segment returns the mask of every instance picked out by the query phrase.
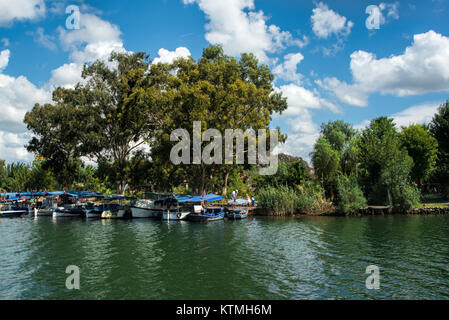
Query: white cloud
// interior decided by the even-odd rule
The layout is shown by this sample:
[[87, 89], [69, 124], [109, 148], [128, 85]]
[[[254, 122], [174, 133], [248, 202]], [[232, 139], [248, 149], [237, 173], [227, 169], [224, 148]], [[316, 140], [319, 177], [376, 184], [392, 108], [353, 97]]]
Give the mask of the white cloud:
[[340, 112], [339, 108], [334, 104], [323, 98], [319, 97], [319, 95], [301, 86], [294, 84], [289, 84], [280, 87], [280, 90], [287, 99], [288, 103], [288, 109], [281, 114], [287, 116], [295, 115], [299, 115], [307, 109], [328, 109], [336, 113]]
[[267, 54], [279, 51], [287, 46], [295, 46], [302, 47], [307, 44], [308, 40], [305, 36], [301, 39], [294, 39], [290, 32], [281, 30], [277, 25], [267, 25], [268, 18], [264, 16], [263, 11], [255, 11], [254, 0], [230, 0], [226, 1], [204, 0], [183, 0], [184, 4], [190, 4], [197, 3], [199, 7], [206, 15], [209, 21], [206, 27], [206, 40], [212, 44], [222, 44], [225, 53], [236, 56], [245, 53], [253, 52], [264, 64], [269, 61]]
[[33, 34], [36, 42], [42, 45], [50, 50], [55, 50], [58, 48], [57, 47], [54, 41], [54, 37], [46, 34], [45, 33], [44, 29], [41, 27], [40, 26], [34, 34]]
[[10, 162], [18, 161], [27, 162], [33, 160], [33, 155], [30, 153], [28, 153], [24, 146], [28, 142], [29, 138], [25, 133], [19, 134], [7, 132], [0, 130], [0, 151], [1, 159]]
[[275, 75], [280, 79], [287, 81], [291, 81], [299, 84], [303, 76], [297, 72], [297, 67], [300, 62], [305, 58], [301, 53], [292, 54], [287, 54], [284, 58], [284, 62], [274, 67], [272, 71], [274, 75]]
[[[439, 103], [425, 103], [419, 105], [413, 106], [388, 116], [389, 118], [393, 118], [394, 122], [398, 129], [414, 124], [426, 124], [430, 123], [438, 109], [440, 105]], [[370, 120], [365, 120], [359, 124], [354, 126], [354, 128], [363, 130], [365, 128], [370, 124]]]
[[7, 26], [14, 22], [15, 20], [19, 21], [28, 20], [35, 20], [44, 17], [46, 9], [45, 5], [44, 0], [0, 0], [0, 26]]
[[314, 143], [319, 135], [319, 128], [314, 122], [312, 117], [311, 110], [323, 109], [327, 109], [335, 113], [340, 112], [339, 107], [321, 97], [316, 93], [296, 84], [289, 84], [280, 87], [277, 91], [281, 91], [283, 96], [287, 98], [288, 105], [288, 109], [282, 113], [279, 117], [283, 118], [288, 126], [287, 132], [288, 136], [286, 143], [279, 146], [276, 151], [299, 156], [308, 161], [310, 160], [309, 155], [313, 148]]
[[3, 131], [14, 132], [14, 133], [23, 132], [25, 127], [23, 123], [23, 118], [26, 112], [32, 108], [35, 103], [45, 103], [51, 101], [51, 96], [50, 92], [38, 88], [33, 84], [24, 76], [20, 76], [16, 78], [4, 74], [0, 74], [0, 111], [2, 115], [0, 119], [0, 127]]
[[[121, 33], [118, 27], [91, 14], [82, 14], [80, 19], [81, 29], [70, 31], [59, 28], [59, 37], [64, 48], [70, 52], [71, 61], [52, 71], [52, 76], [48, 83], [39, 88], [32, 84], [25, 76], [13, 77], [0, 73], [0, 111], [2, 115], [0, 119], [0, 157], [8, 161], [29, 161], [33, 159], [32, 155], [27, 152], [24, 146], [30, 138], [23, 121], [24, 116], [27, 111], [31, 110], [35, 103], [43, 104], [51, 102], [52, 90], [57, 86], [71, 87], [81, 80], [81, 71], [84, 63], [92, 62], [97, 59], [107, 59], [112, 51], [126, 51], [120, 38]], [[9, 50], [5, 50], [0, 53], [0, 71], [5, 68], [9, 60]]]
[[425, 104], [414, 106], [406, 109], [400, 112], [396, 113], [391, 116], [398, 127], [399, 128], [403, 126], [408, 126], [412, 124], [428, 124], [433, 118], [440, 104], [436, 103], [428, 103]]
[[422, 94], [432, 92], [449, 92], [449, 86], [449, 44], [449, 38], [431, 30], [426, 33], [416, 34], [412, 45], [406, 48], [404, 54], [379, 59], [372, 53], [360, 50], [351, 54], [350, 68], [353, 76], [353, 85], [333, 78], [326, 78], [321, 84], [326, 88], [334, 92], [341, 101], [358, 106], [366, 106], [369, 93], [379, 92], [383, 94], [390, 94], [398, 96], [405, 96]]
[[[399, 9], [400, 3], [396, 1], [397, 2], [391, 3], [382, 3], [378, 6], [381, 11], [381, 24], [385, 24], [386, 23], [388, 18], [394, 19], [397, 20], [399, 19]], [[386, 13], [386, 17], [385, 18], [384, 12]]]
[[58, 28], [60, 41], [65, 49], [70, 51], [70, 57], [72, 61], [52, 71], [52, 77], [49, 82], [52, 87], [62, 86], [69, 88], [82, 80], [81, 73], [84, 64], [93, 62], [100, 59], [108, 63], [108, 59], [111, 52], [127, 52], [124, 48], [119, 27], [92, 14], [86, 13], [82, 13], [80, 17], [80, 29], [76, 30], [67, 30], [61, 27]]
[[174, 50], [176, 51], [170, 51], [166, 49], [163, 48], [159, 49], [158, 54], [159, 56], [154, 59], [152, 63], [171, 63], [175, 60], [179, 58], [187, 58], [191, 56], [190, 52], [187, 48], [183, 47], [179, 47]]
[[340, 15], [334, 11], [328, 8], [329, 7], [325, 4], [321, 2], [313, 9], [313, 13], [311, 18], [312, 24], [312, 29], [316, 36], [320, 38], [327, 38], [333, 34], [339, 36], [345, 36], [349, 35], [353, 26], [353, 22], [349, 20], [345, 17]]
[[9, 62], [10, 52], [7, 48], [6, 50], [0, 51], [0, 72], [2, 72], [7, 66]]

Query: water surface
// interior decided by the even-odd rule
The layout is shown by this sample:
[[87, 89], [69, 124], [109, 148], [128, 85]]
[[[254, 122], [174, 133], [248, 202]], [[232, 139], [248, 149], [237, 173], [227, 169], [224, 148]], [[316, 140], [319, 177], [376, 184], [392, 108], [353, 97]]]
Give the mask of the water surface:
[[[50, 217], [7, 219], [0, 219], [0, 299], [449, 299], [449, 216], [387, 216], [378, 217], [347, 218], [343, 217], [253, 218], [243, 221], [221, 221], [204, 224], [184, 222], [165, 222], [149, 220], [115, 221], [98, 220], [92, 221], [67, 218], [54, 219]], [[379, 290], [368, 290], [365, 286], [367, 265], [379, 265], [381, 278]], [[68, 290], [65, 286], [67, 265], [77, 265], [80, 269], [80, 290]]]

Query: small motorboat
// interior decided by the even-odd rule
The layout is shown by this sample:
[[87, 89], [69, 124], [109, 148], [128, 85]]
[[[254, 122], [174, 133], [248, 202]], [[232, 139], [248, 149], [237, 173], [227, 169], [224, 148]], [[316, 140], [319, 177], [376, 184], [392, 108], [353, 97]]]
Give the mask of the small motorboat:
[[180, 210], [167, 210], [162, 213], [162, 220], [186, 220], [187, 218], [191, 213], [190, 211]]
[[[105, 199], [106, 202], [104, 210], [101, 215], [101, 219], [128, 219], [132, 218], [132, 212], [129, 206], [122, 204], [122, 201], [128, 200], [132, 200], [133, 198], [126, 197], [122, 196], [113, 196]], [[114, 203], [116, 201], [119, 203]]]
[[207, 208], [198, 213], [192, 213], [188, 215], [188, 220], [194, 222], [209, 222], [214, 221], [223, 220], [225, 216], [225, 209], [223, 208]]
[[70, 208], [68, 207], [62, 208], [58, 208], [53, 211], [53, 217], [56, 218], [80, 218], [85, 217], [85, 213], [83, 209], [75, 206]]
[[96, 206], [90, 206], [83, 208], [84, 213], [86, 218], [91, 219], [98, 218], [98, 219], [102, 217], [102, 215], [106, 208], [104, 205], [100, 205]]
[[26, 207], [21, 207], [9, 204], [6, 205], [1, 207], [0, 214], [0, 218], [11, 218], [20, 217], [23, 215], [27, 215], [28, 213], [28, 208]]
[[228, 211], [226, 215], [228, 219], [234, 220], [238, 220], [247, 218], [248, 216], [248, 210], [246, 209], [232, 209]]

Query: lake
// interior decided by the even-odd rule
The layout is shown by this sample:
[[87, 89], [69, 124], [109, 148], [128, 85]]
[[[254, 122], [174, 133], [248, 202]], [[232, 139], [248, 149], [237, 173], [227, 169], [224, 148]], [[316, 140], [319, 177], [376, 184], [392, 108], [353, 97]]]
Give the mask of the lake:
[[[206, 224], [144, 220], [116, 221], [42, 217], [0, 220], [0, 299], [449, 299], [449, 216], [400, 216], [347, 217], [251, 218], [245, 221], [219, 221]], [[380, 271], [380, 290], [368, 290], [364, 284], [368, 276], [365, 272], [368, 265], [377, 265]], [[80, 271], [80, 290], [66, 289], [66, 267], [70, 265], [77, 265]]]

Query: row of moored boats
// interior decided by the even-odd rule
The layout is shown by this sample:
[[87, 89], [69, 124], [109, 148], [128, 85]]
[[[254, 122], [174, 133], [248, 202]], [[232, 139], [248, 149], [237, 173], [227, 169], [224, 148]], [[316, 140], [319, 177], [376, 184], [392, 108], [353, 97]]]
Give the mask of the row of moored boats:
[[164, 220], [188, 220], [194, 222], [204, 222], [221, 220], [225, 218], [232, 219], [243, 219], [248, 217], [248, 208], [227, 208], [210, 205], [212, 202], [222, 200], [222, 196], [211, 194], [196, 196], [175, 195], [171, 193], [146, 193], [142, 199], [137, 199], [121, 196], [106, 196], [98, 193], [86, 192], [70, 192], [60, 191], [58, 192], [26, 193], [20, 194], [5, 194], [1, 199], [0, 217], [18, 217], [26, 215], [43, 216], [51, 216], [57, 218], [117, 219], [150, 218]]

